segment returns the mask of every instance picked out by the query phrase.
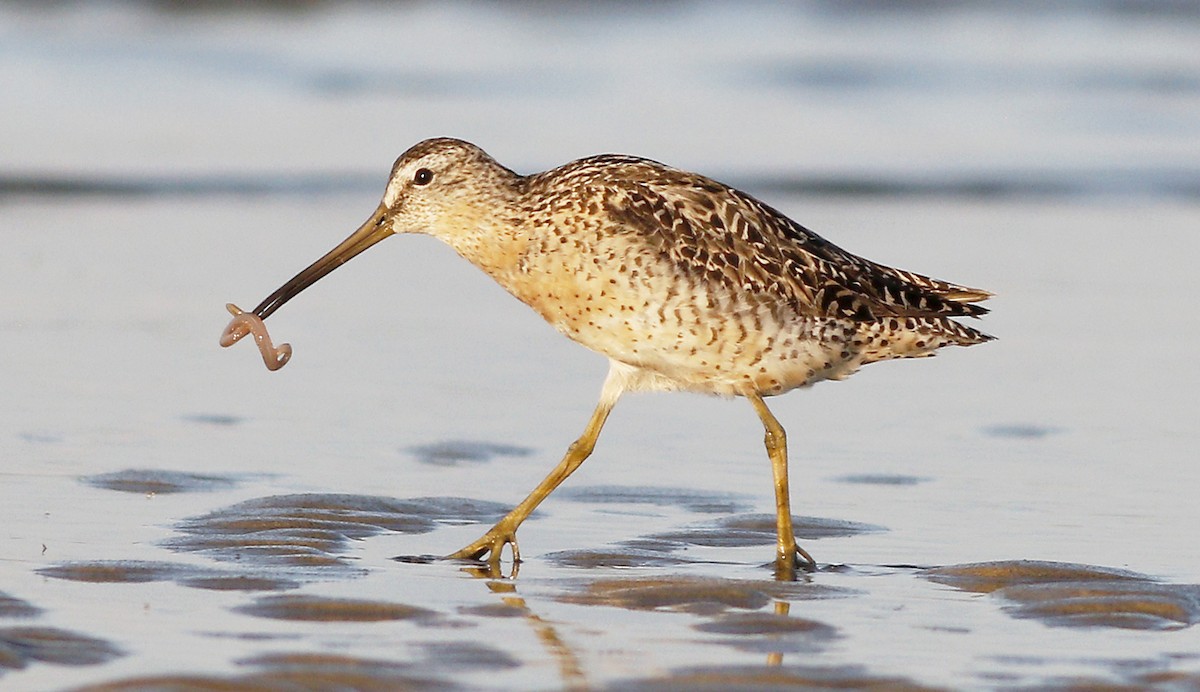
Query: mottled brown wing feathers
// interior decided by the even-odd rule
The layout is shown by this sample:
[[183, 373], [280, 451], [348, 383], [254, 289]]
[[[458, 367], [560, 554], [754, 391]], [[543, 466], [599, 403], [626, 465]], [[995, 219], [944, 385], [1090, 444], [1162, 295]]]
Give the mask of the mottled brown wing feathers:
[[987, 292], [880, 265], [847, 252], [752, 197], [714, 181], [643, 160], [626, 157], [597, 157], [592, 163], [628, 168], [630, 175], [605, 179], [607, 211], [626, 231], [639, 233], [683, 271], [699, 279], [738, 289], [788, 297], [801, 312], [866, 321], [890, 317], [947, 317], [984, 315], [988, 310], [973, 303], [992, 295]]

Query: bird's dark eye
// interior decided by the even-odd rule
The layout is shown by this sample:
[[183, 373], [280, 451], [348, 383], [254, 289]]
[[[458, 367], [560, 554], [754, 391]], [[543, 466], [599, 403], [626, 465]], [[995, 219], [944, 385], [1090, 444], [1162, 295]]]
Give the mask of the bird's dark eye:
[[425, 185], [432, 181], [433, 177], [433, 172], [427, 168], [420, 168], [414, 173], [413, 182], [417, 185]]

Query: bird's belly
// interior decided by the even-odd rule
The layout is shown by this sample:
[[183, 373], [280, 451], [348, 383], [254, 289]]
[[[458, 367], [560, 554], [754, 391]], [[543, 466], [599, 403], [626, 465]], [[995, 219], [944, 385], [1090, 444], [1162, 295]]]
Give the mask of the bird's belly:
[[825, 379], [841, 379], [857, 369], [860, 358], [847, 346], [853, 337], [853, 325], [827, 319], [799, 316], [770, 302], [739, 301], [730, 296], [681, 293], [650, 301], [645, 291], [625, 291], [610, 283], [606, 289], [579, 292], [575, 286], [567, 296], [544, 292], [545, 301], [526, 301], [566, 336], [613, 359], [656, 375], [646, 379], [645, 389], [675, 389], [722, 395], [738, 395], [750, 390], [766, 395], [778, 394]]
[[[844, 377], [857, 368], [850, 353], [831, 349], [812, 335], [814, 325], [800, 321], [787, 325], [764, 325], [766, 329], [751, 331], [736, 318], [695, 328], [644, 332], [632, 347], [627, 339], [613, 338], [613, 332], [582, 333], [571, 337], [617, 360], [654, 373], [668, 381], [655, 388], [673, 388], [722, 395], [742, 394], [749, 390], [766, 395], [778, 394], [825, 379]], [[620, 335], [623, 324], [615, 332]]]

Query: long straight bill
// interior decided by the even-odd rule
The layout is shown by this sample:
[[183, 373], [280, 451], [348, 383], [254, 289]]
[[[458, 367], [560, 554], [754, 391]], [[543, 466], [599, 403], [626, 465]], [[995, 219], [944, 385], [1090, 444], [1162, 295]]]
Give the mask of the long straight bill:
[[323, 277], [371, 246], [392, 234], [391, 225], [386, 223], [387, 207], [380, 205], [371, 217], [357, 230], [332, 250], [289, 280], [260, 303], [252, 312], [260, 318], [265, 319], [293, 297]]

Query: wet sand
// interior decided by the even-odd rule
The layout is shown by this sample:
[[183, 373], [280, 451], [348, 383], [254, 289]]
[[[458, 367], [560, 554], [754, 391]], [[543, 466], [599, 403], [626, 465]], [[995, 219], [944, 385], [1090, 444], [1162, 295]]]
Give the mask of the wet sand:
[[[1192, 543], [1200, 522], [1194, 303], [1200, 199], [1174, 176], [1109, 192], [1089, 175], [1068, 186], [985, 194], [963, 182], [940, 186], [888, 161], [929, 133], [882, 116], [838, 124], [858, 91], [826, 104], [820, 133], [857, 125], [878, 133], [846, 166], [878, 171], [909, 186], [816, 188], [779, 183], [834, 167], [845, 140], [815, 142], [805, 171], [780, 168], [801, 149], [794, 141], [742, 155], [698, 126], [684, 138], [607, 139], [631, 127], [619, 119], [588, 141], [563, 124], [528, 142], [475, 112], [514, 118], [539, 103], [557, 118], [589, 110], [596, 94], [495, 93], [460, 84], [458, 95], [370, 88], [345, 102], [287, 80], [308, 70], [282, 33], [254, 45], [279, 59], [238, 102], [249, 109], [290, 105], [301, 114], [281, 127], [338, 133], [302, 152], [254, 132], [257, 115], [220, 129], [229, 140], [207, 148], [171, 138], [172, 101], [139, 112], [146, 140], [123, 158], [107, 120], [85, 121], [64, 141], [30, 115], [12, 120], [19, 140], [0, 162], [10, 181], [36, 169], [61, 183], [73, 164], [101, 183], [113, 168], [136, 180], [257, 180], [254, 170], [349, 170], [333, 185], [194, 185], [139, 188], [1, 186], [0, 331], [5, 396], [0, 400], [0, 508], [5, 546], [0, 564], [0, 687], [16, 689], [274, 689], [288, 684], [365, 689], [771, 689], [790, 686], [909, 689], [1124, 686], [1194, 688], [1200, 680], [1200, 561]], [[498, 575], [433, 558], [463, 546], [527, 493], [583, 428], [605, 373], [604, 359], [568, 342], [445, 247], [425, 237], [390, 238], [270, 317], [272, 335], [296, 349], [288, 368], [269, 374], [250, 345], [220, 349], [225, 303], [252, 304], [353, 230], [375, 206], [392, 156], [423, 134], [458, 134], [540, 166], [619, 146], [693, 168], [741, 171], [751, 191], [846, 248], [876, 260], [996, 291], [984, 328], [1000, 341], [919, 361], [871, 365], [846, 382], [824, 384], [771, 401], [790, 438], [796, 531], [821, 568], [793, 583], [772, 579], [771, 480], [759, 423], [747, 402], [682, 395], [632, 396], [618, 404], [593, 457], [521, 529], [521, 568]], [[1007, 129], [991, 121], [983, 171], [1045, 164], [1028, 152], [1049, 150], [1061, 163], [1113, 168], [1087, 153], [1133, 151], [1148, 169], [1171, 170], [1193, 152], [1189, 137], [1168, 148], [1169, 127], [1120, 138], [1101, 130], [1065, 139], [1048, 124], [1014, 150]], [[372, 27], [374, 8], [301, 15], [292, 31], [317, 33], [352, 75], [375, 75], [341, 54], [336, 27]], [[223, 81], [202, 70], [185, 78], [194, 112], [176, 125], [195, 134], [223, 119]], [[332, 124], [362, 109], [359, 130], [425, 103], [433, 115], [387, 129], [389, 141], [355, 139]], [[183, 22], [174, 36], [207, 60], [243, 44]], [[26, 74], [50, 78], [57, 44], [25, 17], [26, 38], [10, 45], [42, 56]], [[776, 92], [756, 86], [759, 125], [799, 136]], [[971, 133], [955, 130], [927, 157], [959, 172]], [[1189, 91], [1146, 99], [1160, 124], [1195, 102]], [[1017, 101], [1088, 110], [1090, 100], [1033, 90]], [[93, 168], [73, 159], [68, 145], [83, 132], [100, 139]], [[147, 39], [152, 87], [179, 70]], [[501, 13], [470, 20], [512, 30], [534, 19]], [[683, 22], [685, 34], [729, 18], [710, 8]], [[825, 93], [810, 72], [786, 72], [802, 94]], [[264, 27], [255, 16], [212, 20], [216, 26]], [[124, 113], [130, 92], [94, 107]], [[66, 60], [68, 75], [90, 74], [87, 59]], [[154, 152], [154, 140], [176, 146], [170, 165]], [[717, 77], [688, 96], [732, 88]], [[1157, 50], [1192, 43], [1166, 33]], [[903, 106], [922, 99], [903, 91], [890, 97]]]

